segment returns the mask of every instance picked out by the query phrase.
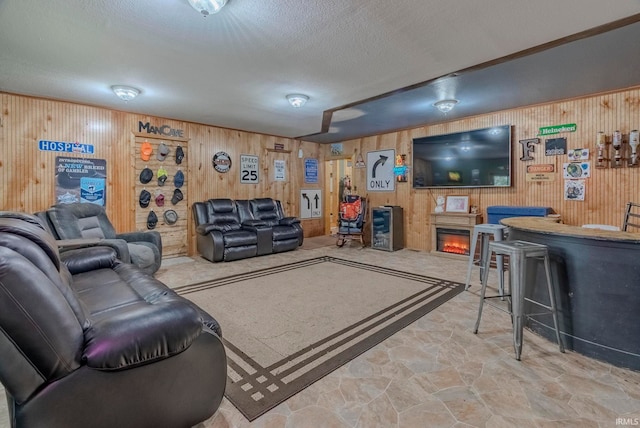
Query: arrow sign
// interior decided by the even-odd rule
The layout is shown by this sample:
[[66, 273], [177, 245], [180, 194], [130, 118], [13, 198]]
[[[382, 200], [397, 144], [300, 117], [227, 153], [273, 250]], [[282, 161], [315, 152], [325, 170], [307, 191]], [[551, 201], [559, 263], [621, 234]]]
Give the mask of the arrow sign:
[[320, 189], [301, 189], [300, 194], [300, 213], [299, 218], [303, 219], [322, 218], [322, 197]]
[[372, 168], [372, 178], [376, 178], [376, 170], [379, 165], [384, 165], [386, 161], [389, 158], [386, 156], [380, 155], [380, 157], [374, 164]]
[[395, 180], [394, 168], [395, 150], [391, 149], [386, 150], [380, 150], [367, 153], [366, 157], [367, 179], [367, 191], [395, 191]]

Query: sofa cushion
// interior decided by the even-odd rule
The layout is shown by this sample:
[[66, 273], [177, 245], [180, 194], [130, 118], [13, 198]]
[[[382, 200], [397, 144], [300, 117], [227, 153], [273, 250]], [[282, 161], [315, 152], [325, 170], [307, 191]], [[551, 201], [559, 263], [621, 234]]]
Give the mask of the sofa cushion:
[[239, 230], [235, 231], [231, 231], [227, 232], [223, 235], [224, 243], [225, 247], [235, 247], [253, 245], [257, 245], [257, 236], [255, 233], [243, 230]]
[[298, 239], [299, 235], [298, 230], [290, 226], [273, 226], [273, 241], [277, 241], [289, 239]]
[[105, 237], [101, 227], [100, 222], [97, 216], [92, 216], [90, 217], [78, 218], [78, 225], [80, 229], [81, 234], [83, 238], [97, 238], [104, 239]]

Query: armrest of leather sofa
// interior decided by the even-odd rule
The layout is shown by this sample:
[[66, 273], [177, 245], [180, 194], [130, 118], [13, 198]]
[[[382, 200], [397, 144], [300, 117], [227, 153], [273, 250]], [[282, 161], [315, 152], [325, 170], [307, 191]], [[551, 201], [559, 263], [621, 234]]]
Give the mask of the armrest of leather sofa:
[[209, 234], [211, 231], [216, 230], [220, 230], [214, 226], [216, 225], [210, 224], [202, 224], [196, 227], [196, 232], [200, 235], [204, 235], [202, 236]]
[[[122, 261], [126, 263], [131, 263], [131, 260], [128, 246], [126, 241], [122, 239], [100, 239], [98, 243], [90, 244], [83, 248], [102, 247], [100, 246], [111, 248], [116, 251], [116, 257]], [[75, 250], [69, 250], [62, 248], [60, 254]]]
[[285, 217], [279, 220], [279, 222], [280, 225], [284, 225], [291, 226], [289, 225], [299, 224], [300, 222], [299, 218], [295, 217]]
[[136, 232], [120, 233], [116, 235], [116, 238], [122, 239], [129, 243], [140, 242], [148, 242], [155, 245], [158, 249], [161, 255], [162, 253], [162, 242], [160, 233], [157, 231], [146, 231], [142, 232]]
[[60, 259], [67, 267], [72, 275], [87, 272], [98, 269], [106, 268], [110, 268], [116, 263], [117, 255], [116, 251], [112, 248], [107, 246], [97, 246], [64, 251], [60, 255]]
[[251, 220], [246, 220], [242, 222], [242, 227], [246, 227], [253, 228], [263, 226], [268, 226], [268, 225], [265, 221], [256, 219], [249, 219]]
[[196, 232], [201, 235], [206, 235], [213, 231], [225, 232], [233, 230], [240, 230], [240, 225], [233, 223], [223, 223], [221, 224], [203, 224], [196, 227]]
[[112, 371], [131, 368], [173, 356], [187, 349], [201, 333], [203, 328], [202, 320], [198, 312], [188, 301], [170, 301], [151, 305], [145, 302], [127, 306], [113, 310], [111, 315], [92, 323], [85, 333], [85, 346], [83, 357], [89, 367], [100, 370]]

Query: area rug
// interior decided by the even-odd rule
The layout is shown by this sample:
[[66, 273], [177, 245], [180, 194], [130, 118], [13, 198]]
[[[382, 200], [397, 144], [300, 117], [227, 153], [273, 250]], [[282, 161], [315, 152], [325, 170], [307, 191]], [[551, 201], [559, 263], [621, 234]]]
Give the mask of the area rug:
[[221, 323], [228, 362], [228, 379], [225, 395], [250, 422], [254, 419], [387, 338], [463, 291], [463, 284], [337, 258], [326, 256], [180, 287], [176, 291], [197, 304], [216, 318]]
[[304, 239], [301, 249], [308, 250], [312, 250], [325, 247], [336, 247], [337, 237], [335, 236], [326, 235], [324, 236], [318, 236]]

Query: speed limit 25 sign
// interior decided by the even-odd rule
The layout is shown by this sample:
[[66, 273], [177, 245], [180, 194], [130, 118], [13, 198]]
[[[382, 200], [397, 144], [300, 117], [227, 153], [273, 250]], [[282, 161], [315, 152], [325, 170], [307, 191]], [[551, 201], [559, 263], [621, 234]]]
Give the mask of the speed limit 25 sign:
[[259, 182], [259, 163], [258, 156], [250, 155], [240, 155], [240, 182], [244, 184], [255, 184]]

